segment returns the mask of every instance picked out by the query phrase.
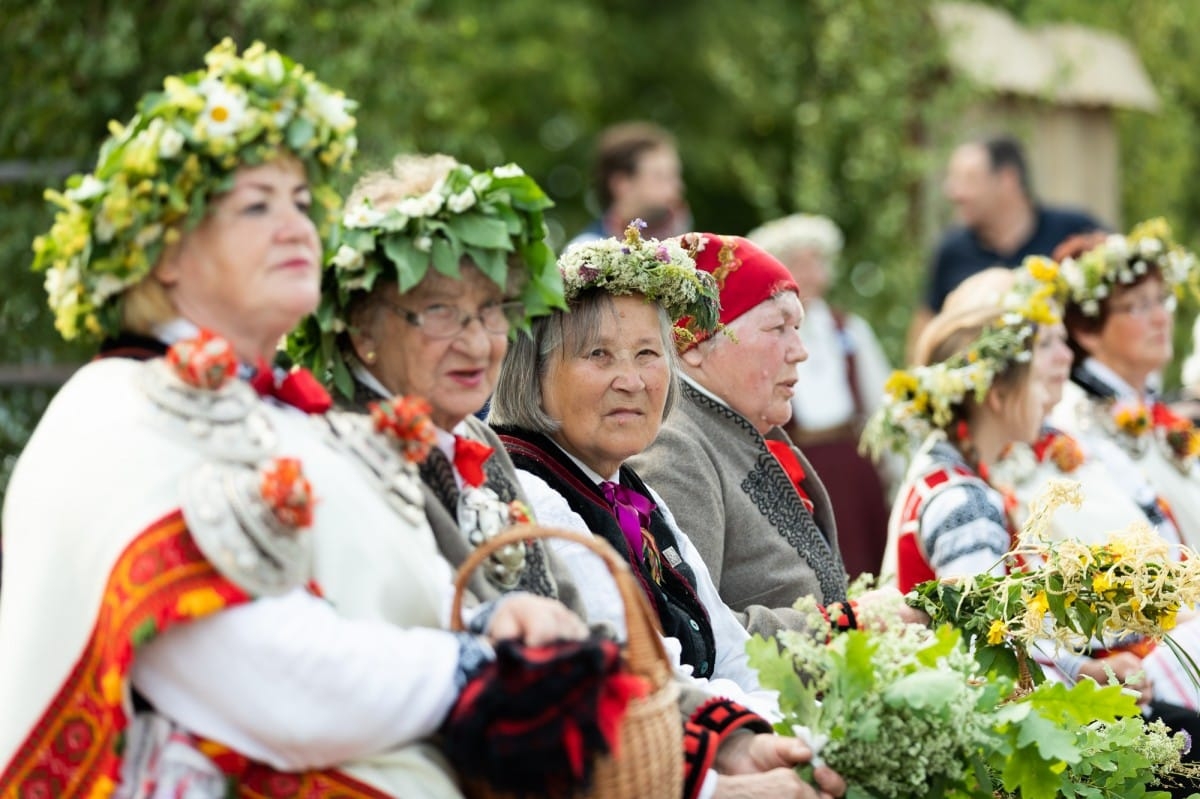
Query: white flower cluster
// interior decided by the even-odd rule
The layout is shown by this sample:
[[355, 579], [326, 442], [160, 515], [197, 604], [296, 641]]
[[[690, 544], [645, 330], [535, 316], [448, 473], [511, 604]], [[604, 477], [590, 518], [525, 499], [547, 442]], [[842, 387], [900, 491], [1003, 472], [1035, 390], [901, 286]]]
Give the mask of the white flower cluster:
[[1116, 234], [1109, 235], [1098, 245], [1076, 257], [1064, 259], [1060, 264], [1061, 274], [1068, 288], [1070, 299], [1077, 304], [1085, 315], [1094, 316], [1099, 314], [1102, 302], [1110, 295], [1113, 287], [1132, 284], [1155, 266], [1167, 286], [1173, 290], [1196, 279], [1197, 260], [1194, 254], [1172, 243], [1170, 229], [1162, 218], [1141, 223], [1127, 236]]
[[677, 239], [641, 239], [637, 220], [627, 231], [624, 239], [609, 238], [577, 245], [569, 249], [559, 258], [558, 265], [568, 303], [588, 289], [600, 289], [612, 295], [639, 294], [664, 308], [674, 322], [684, 317], [703, 318], [710, 329], [709, 318], [715, 323], [716, 315], [717, 290], [711, 275], [696, 268], [694, 259]]
[[332, 173], [346, 169], [357, 147], [352, 101], [322, 84], [300, 65], [257, 42], [239, 55], [233, 41], [226, 39], [205, 56], [207, 70], [165, 78], [162, 92], [145, 96], [128, 126], [113, 122], [93, 173], [69, 177], [64, 192], [47, 191], [47, 198], [59, 208], [52, 229], [34, 241], [34, 270], [47, 269], [46, 286], [58, 330], [66, 339], [115, 333], [121, 324], [118, 304], [109, 301], [142, 280], [155, 263], [162, 247], [178, 237], [184, 228], [203, 218], [206, 203], [228, 186], [229, 175], [240, 166], [259, 164], [285, 151], [304, 163], [315, 199], [313, 216], [320, 225], [325, 209], [335, 210], [340, 200], [329, 182]]
[[[802, 719], [813, 729], [828, 737], [820, 756], [866, 795], [885, 797], [922, 796], [934, 784], [958, 784], [967, 777], [973, 755], [990, 739], [992, 719], [986, 712], [991, 702], [975, 657], [962, 645], [949, 646], [933, 631], [916, 625], [889, 626], [886, 634], [855, 633], [834, 635], [828, 642], [819, 642], [808, 632], [788, 631], [780, 634], [779, 642], [812, 682], [803, 689], [823, 698], [814, 718]], [[850, 672], [867, 677], [848, 679]]]

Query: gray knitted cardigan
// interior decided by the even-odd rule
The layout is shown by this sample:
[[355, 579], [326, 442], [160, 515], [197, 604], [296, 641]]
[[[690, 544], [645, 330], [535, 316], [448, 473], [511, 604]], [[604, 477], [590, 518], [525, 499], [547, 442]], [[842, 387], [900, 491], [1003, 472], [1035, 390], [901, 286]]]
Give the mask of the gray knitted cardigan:
[[[664, 498], [683, 532], [689, 536], [701, 554], [724, 601], [735, 611], [749, 632], [769, 636], [781, 629], [805, 630], [804, 616], [790, 608], [797, 598], [811, 594], [820, 605], [846, 599], [847, 578], [838, 547], [832, 510], [825, 488], [800, 450], [793, 447], [807, 475], [802, 485], [815, 506], [810, 515], [780, 465], [767, 448], [764, 438], [746, 418], [684, 380], [680, 400], [649, 449], [629, 461], [642, 478]], [[782, 430], [774, 428], [766, 434], [773, 439], [788, 441]]]

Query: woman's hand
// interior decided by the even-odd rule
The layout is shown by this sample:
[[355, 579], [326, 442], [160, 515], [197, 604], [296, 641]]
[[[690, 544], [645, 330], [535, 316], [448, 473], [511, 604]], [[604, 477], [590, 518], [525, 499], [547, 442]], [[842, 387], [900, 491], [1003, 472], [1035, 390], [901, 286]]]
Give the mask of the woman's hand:
[[[844, 795], [846, 785], [837, 777], [837, 787], [831, 790], [823, 784], [819, 789], [802, 780], [793, 769], [777, 768], [766, 772], [748, 775], [718, 775], [714, 799], [833, 799]], [[818, 781], [822, 772], [835, 776], [829, 769], [817, 769]]]
[[[770, 734], [754, 734], [739, 731], [725, 741], [718, 752], [714, 767], [722, 776], [715, 796], [764, 796], [816, 796], [818, 792], [794, 774], [793, 767], [811, 762], [812, 754], [810, 748], [798, 739]], [[821, 796], [838, 797], [844, 794], [846, 785], [837, 773], [826, 767], [819, 767], [813, 772]], [[722, 793], [722, 784], [730, 791], [736, 790], [742, 792]], [[762, 787], [763, 793], [753, 792]]]
[[588, 635], [588, 628], [582, 620], [558, 601], [532, 595], [522, 594], [509, 597], [499, 603], [485, 633], [490, 642], [494, 644], [502, 640], [516, 639], [528, 646], [540, 646], [559, 640], [581, 640]]

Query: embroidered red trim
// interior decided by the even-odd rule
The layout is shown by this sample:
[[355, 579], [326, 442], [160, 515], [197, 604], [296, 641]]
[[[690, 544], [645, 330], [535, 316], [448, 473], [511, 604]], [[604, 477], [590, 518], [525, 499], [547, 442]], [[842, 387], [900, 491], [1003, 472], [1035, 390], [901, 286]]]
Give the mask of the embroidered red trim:
[[897, 543], [897, 575], [898, 589], [905, 593], [921, 582], [936, 578], [936, 574], [928, 562], [922, 549], [918, 535], [920, 511], [934, 490], [945, 483], [975, 476], [970, 470], [960, 465], [940, 467], [922, 477], [910, 486], [904, 498], [900, 520], [901, 530]]
[[172, 626], [248, 600], [247, 595], [220, 576], [204, 558], [189, 534], [178, 510], [152, 524], [129, 544], [111, 570], [94, 628], [69, 676], [0, 778], [0, 796], [31, 797], [108, 796], [119, 778], [121, 735], [127, 723], [124, 705], [128, 673], [135, 649]]
[[340, 771], [289, 773], [279, 772], [265, 765], [252, 761], [228, 748], [212, 741], [202, 740], [197, 742], [198, 748], [226, 774], [236, 786], [236, 796], [240, 799], [291, 799], [295, 797], [306, 799], [391, 799], [391, 795], [380, 791]]
[[[0, 777], [0, 796], [22, 799], [60, 799], [68, 797], [108, 797], [120, 778], [122, 734], [128, 722], [124, 705], [129, 671], [136, 649], [171, 627], [250, 600], [249, 596], [220, 575], [198, 550], [179, 511], [174, 511], [151, 525], [131, 542], [113, 565], [93, 630], [69, 676]], [[310, 799], [379, 799], [388, 796], [339, 772], [281, 774], [259, 764], [245, 762], [237, 776], [237, 795], [249, 799], [272, 799], [300, 796]]]

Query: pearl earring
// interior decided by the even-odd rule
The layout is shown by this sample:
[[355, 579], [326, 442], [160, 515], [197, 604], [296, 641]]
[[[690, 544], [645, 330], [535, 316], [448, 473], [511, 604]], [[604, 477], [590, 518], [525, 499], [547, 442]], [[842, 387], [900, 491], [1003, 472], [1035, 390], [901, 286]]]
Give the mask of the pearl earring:
[[377, 358], [377, 355], [375, 351], [369, 351], [365, 354], [364, 359], [367, 364], [374, 364]]

